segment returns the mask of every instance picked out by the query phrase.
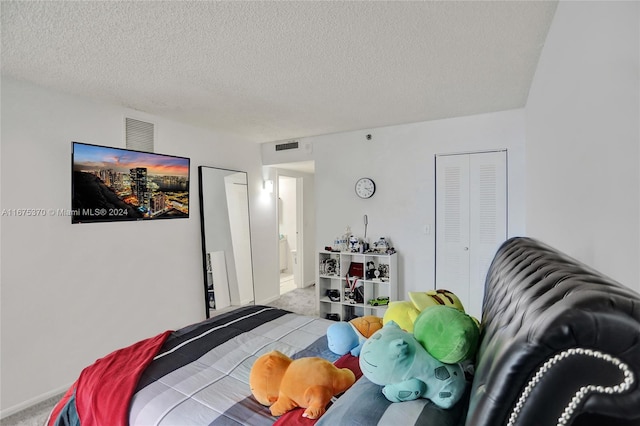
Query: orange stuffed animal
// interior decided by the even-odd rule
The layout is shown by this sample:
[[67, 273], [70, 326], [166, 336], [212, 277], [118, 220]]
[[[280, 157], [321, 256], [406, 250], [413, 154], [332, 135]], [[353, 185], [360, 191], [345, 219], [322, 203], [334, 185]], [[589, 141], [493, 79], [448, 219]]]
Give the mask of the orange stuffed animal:
[[272, 415], [279, 416], [297, 407], [307, 408], [302, 415], [313, 420], [324, 414], [327, 405], [333, 396], [342, 393], [352, 386], [355, 381], [355, 376], [353, 372], [346, 368], [339, 369], [327, 360], [317, 357], [309, 357], [293, 360], [279, 351], [272, 351], [259, 357], [252, 367], [249, 380], [252, 393], [258, 402], [269, 407]]

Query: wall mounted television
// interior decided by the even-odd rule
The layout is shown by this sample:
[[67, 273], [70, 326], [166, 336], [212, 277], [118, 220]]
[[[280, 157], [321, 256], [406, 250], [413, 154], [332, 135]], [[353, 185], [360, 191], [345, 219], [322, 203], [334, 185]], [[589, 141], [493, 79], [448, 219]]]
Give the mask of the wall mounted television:
[[72, 223], [81, 223], [189, 218], [189, 193], [190, 159], [182, 157], [81, 143], [72, 141]]

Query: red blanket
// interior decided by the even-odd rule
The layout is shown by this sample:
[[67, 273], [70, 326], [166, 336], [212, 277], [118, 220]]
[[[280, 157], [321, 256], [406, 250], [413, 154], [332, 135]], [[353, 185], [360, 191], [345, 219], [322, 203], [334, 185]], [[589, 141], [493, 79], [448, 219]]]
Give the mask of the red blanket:
[[154, 337], [141, 341], [130, 346], [116, 351], [98, 360], [92, 365], [84, 369], [77, 380], [54, 409], [49, 419], [48, 426], [53, 426], [67, 402], [75, 395], [75, 404], [78, 417], [82, 426], [119, 425], [128, 426], [128, 412], [132, 396], [141, 374], [150, 363], [172, 331], [167, 331]]

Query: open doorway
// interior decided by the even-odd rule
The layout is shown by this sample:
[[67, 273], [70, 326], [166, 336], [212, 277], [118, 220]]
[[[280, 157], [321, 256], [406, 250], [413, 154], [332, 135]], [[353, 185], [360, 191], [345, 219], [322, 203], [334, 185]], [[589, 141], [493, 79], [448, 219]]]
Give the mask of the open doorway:
[[278, 175], [278, 209], [279, 255], [280, 285], [280, 295], [284, 294], [290, 291], [301, 287], [300, 276], [301, 274], [299, 257], [300, 237], [300, 231], [299, 227], [300, 219], [299, 193], [301, 190], [300, 178]]
[[[314, 161], [304, 161], [302, 162], [282, 163], [269, 165], [269, 175], [274, 181], [275, 208], [274, 247], [278, 252], [274, 268], [277, 268], [282, 281], [276, 284], [282, 284], [282, 288], [278, 287], [278, 294], [287, 296], [279, 299], [295, 300], [296, 305], [303, 306], [306, 298], [310, 298], [312, 303], [316, 298], [315, 291], [316, 265], [315, 220], [314, 167]], [[309, 305], [315, 306], [316, 302]]]

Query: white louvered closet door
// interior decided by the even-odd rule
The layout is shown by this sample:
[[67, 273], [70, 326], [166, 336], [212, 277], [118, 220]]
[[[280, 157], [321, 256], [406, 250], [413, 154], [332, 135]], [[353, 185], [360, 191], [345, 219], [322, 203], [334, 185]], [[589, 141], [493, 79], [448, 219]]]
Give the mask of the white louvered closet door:
[[450, 290], [459, 297], [467, 313], [479, 319], [481, 314], [485, 278], [489, 265], [498, 246], [507, 238], [507, 190], [506, 151], [436, 156], [436, 288]]

